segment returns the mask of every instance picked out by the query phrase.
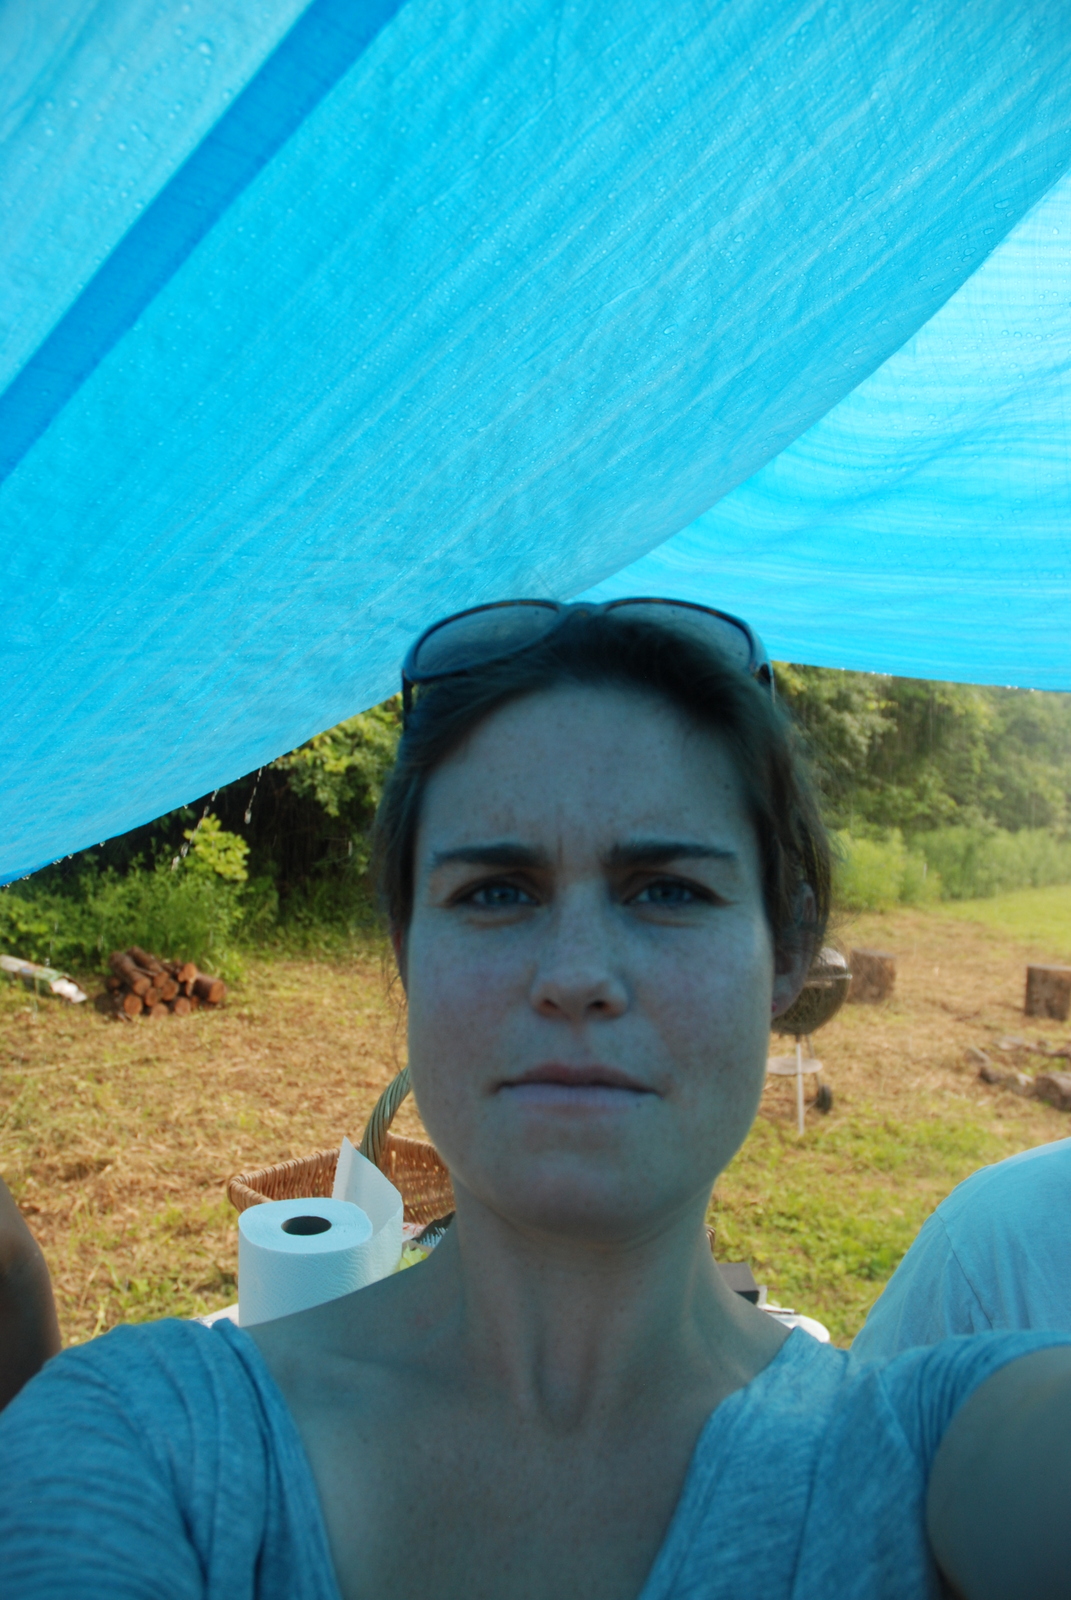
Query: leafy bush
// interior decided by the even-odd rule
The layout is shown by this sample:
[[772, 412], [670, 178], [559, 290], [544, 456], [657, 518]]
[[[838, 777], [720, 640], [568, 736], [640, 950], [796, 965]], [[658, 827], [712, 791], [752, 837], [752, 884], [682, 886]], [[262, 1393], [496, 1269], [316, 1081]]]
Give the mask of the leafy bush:
[[[187, 869], [196, 873], [214, 875], [228, 882], [244, 883], [248, 876], [246, 861], [249, 851], [248, 843], [239, 836], [223, 829], [217, 818], [209, 812], [195, 828], [183, 830], [188, 844]], [[178, 860], [187, 855], [184, 849]], [[177, 865], [172, 861], [172, 872]]]
[[105, 966], [110, 951], [137, 944], [158, 954], [193, 960], [206, 969], [232, 978], [240, 975], [241, 963], [235, 947], [236, 934], [246, 915], [245, 842], [221, 829], [215, 817], [207, 816], [198, 830], [189, 830], [189, 855], [151, 867], [137, 865], [122, 877], [112, 869], [83, 871], [60, 890], [29, 879], [0, 891], [0, 948], [21, 957], [82, 971]]
[[[341, 824], [346, 836], [346, 865], [362, 873], [367, 866], [369, 851], [369, 827], [395, 756], [401, 729], [398, 701], [397, 696], [320, 734], [272, 764], [273, 770], [285, 774], [288, 788], [294, 797], [314, 804], [322, 817]], [[338, 861], [325, 863], [334, 868]]]
[[1048, 829], [1022, 829], [1015, 833], [984, 826], [952, 826], [917, 835], [913, 843], [941, 878], [943, 897], [952, 900], [983, 898], [1014, 889], [1071, 883], [1071, 841], [1061, 840]]
[[882, 837], [855, 837], [845, 832], [837, 833], [838, 855], [834, 875], [834, 896], [838, 906], [848, 911], [889, 910], [900, 904], [927, 904], [941, 898], [941, 880], [920, 853], [906, 846], [898, 829], [891, 829]]
[[917, 835], [907, 844], [895, 828], [882, 835], [853, 836], [845, 832], [836, 835], [840, 857], [835, 873], [835, 897], [845, 911], [887, 910], [898, 904], [928, 904], [937, 899], [954, 900], [986, 898], [1011, 890], [1071, 883], [1071, 843], [1042, 828], [1011, 833], [991, 825], [948, 827]]

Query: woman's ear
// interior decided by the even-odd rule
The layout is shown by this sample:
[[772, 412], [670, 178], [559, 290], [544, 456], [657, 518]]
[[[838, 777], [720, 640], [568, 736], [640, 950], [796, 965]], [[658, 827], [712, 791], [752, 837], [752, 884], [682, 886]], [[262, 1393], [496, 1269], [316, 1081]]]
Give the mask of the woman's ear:
[[771, 1016], [775, 1017], [783, 1014], [794, 1003], [805, 983], [815, 956], [816, 903], [814, 894], [809, 885], [802, 885], [796, 899], [796, 937], [788, 944], [780, 946], [775, 955], [775, 969], [772, 995]]

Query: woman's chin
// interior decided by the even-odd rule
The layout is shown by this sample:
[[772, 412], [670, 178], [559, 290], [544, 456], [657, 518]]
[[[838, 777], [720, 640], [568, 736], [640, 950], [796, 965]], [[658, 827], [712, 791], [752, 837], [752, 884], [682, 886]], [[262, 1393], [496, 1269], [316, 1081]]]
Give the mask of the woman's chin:
[[470, 1183], [455, 1173], [455, 1186], [467, 1191], [460, 1201], [461, 1210], [468, 1195], [480, 1206], [522, 1232], [575, 1243], [622, 1244], [658, 1233], [694, 1199], [694, 1192], [681, 1191], [679, 1173], [666, 1176], [666, 1183], [638, 1180], [635, 1164], [593, 1160], [591, 1151], [564, 1154], [560, 1151], [537, 1153], [516, 1152], [511, 1160], [472, 1174]]

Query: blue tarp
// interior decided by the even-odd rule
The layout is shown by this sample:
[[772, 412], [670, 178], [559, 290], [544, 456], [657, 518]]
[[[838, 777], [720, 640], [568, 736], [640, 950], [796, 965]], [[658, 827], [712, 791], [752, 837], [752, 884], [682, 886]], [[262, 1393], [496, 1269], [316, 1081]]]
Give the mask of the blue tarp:
[[428, 0], [190, 1], [47, 0], [0, 12], [1, 45], [17, 64], [0, 131], [0, 518], [4, 568], [1, 879], [19, 874], [213, 789], [391, 691], [406, 640], [435, 615], [505, 593], [673, 592], [730, 606], [753, 619], [775, 654], [802, 661], [1054, 687], [1071, 685], [1068, 437], [1071, 31], [1048, 0], [670, 3]]

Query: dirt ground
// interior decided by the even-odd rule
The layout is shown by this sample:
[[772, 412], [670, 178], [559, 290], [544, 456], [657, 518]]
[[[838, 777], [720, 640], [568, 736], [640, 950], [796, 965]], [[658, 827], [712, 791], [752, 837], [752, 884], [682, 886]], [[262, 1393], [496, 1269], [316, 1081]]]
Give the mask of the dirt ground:
[[[45, 1250], [53, 1273], [64, 1335], [75, 1343], [122, 1321], [211, 1309], [235, 1299], [236, 1227], [222, 1187], [232, 1172], [338, 1144], [344, 1133], [358, 1141], [374, 1101], [404, 1059], [404, 1016], [379, 957], [368, 955], [348, 961], [251, 960], [247, 980], [219, 1012], [127, 1025], [106, 1021], [91, 1008], [34, 998], [17, 984], [0, 985], [0, 1168]], [[805, 1137], [796, 1138], [791, 1084], [771, 1082], [755, 1130], [719, 1185], [714, 1213], [722, 1258], [750, 1260], [774, 1297], [826, 1320], [838, 1342], [847, 1342], [930, 1208], [960, 1179], [980, 1164], [1071, 1132], [1071, 1119], [1048, 1106], [981, 1083], [967, 1047], [987, 1047], [1001, 1062], [1035, 1071], [1049, 1064], [1023, 1051], [996, 1048], [1005, 1035], [1064, 1042], [1069, 1025], [1023, 1021], [1023, 963], [1047, 955], [987, 927], [931, 913], [904, 912], [840, 927], [839, 943], [887, 948], [898, 955], [897, 994], [881, 1006], [848, 1006], [815, 1040], [835, 1102], [827, 1117], [809, 1110]], [[422, 1132], [411, 1100], [398, 1117], [400, 1132]]]

